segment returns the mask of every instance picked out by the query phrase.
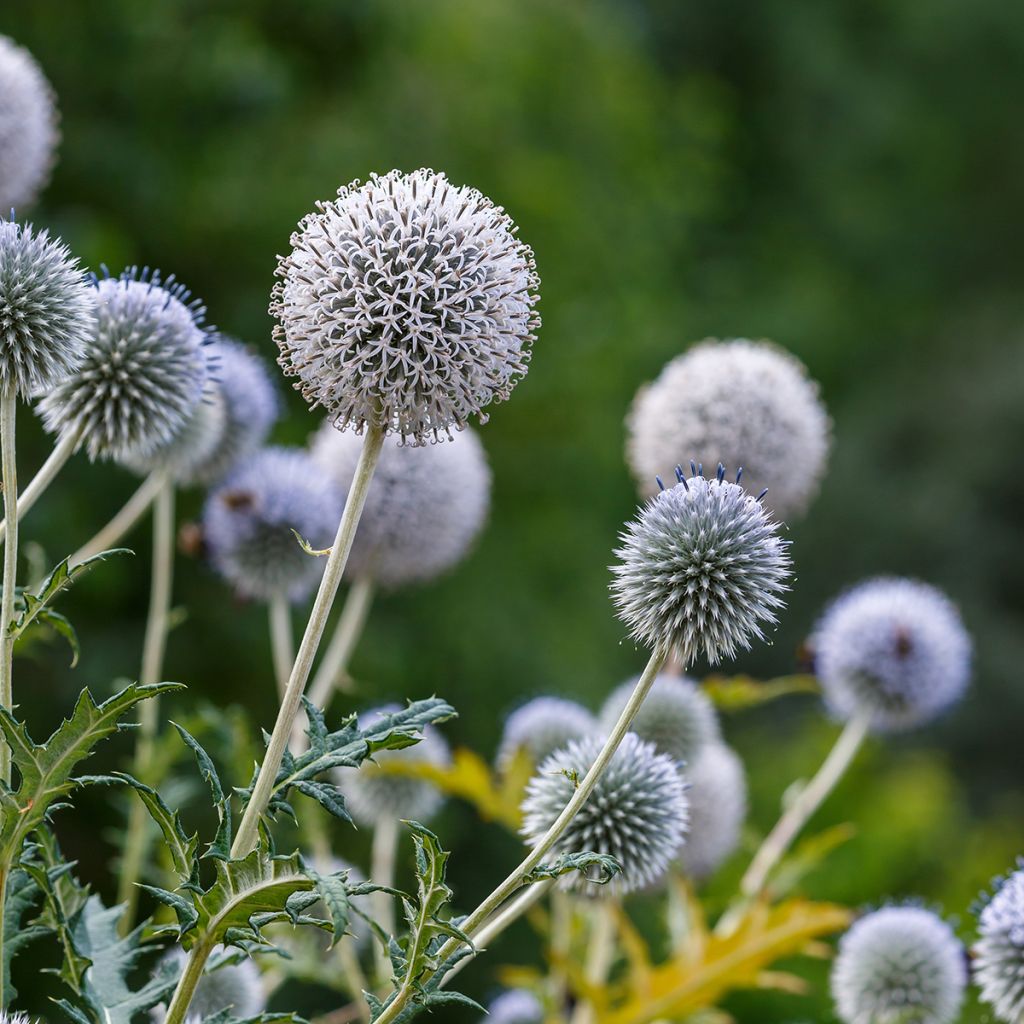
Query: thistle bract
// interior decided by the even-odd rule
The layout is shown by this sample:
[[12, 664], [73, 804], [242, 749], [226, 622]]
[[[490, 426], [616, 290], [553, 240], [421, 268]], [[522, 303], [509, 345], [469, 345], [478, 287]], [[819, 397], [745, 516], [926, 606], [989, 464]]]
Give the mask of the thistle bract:
[[544, 1009], [536, 995], [525, 989], [512, 989], [502, 993], [488, 1004], [487, 1015], [483, 1020], [488, 1024], [544, 1024]]
[[519, 752], [525, 752], [534, 765], [539, 764], [552, 753], [564, 747], [572, 740], [577, 740], [596, 732], [598, 724], [591, 712], [574, 701], [551, 697], [538, 697], [517, 708], [506, 720], [496, 759], [499, 768], [507, 767]]
[[735, 752], [722, 743], [713, 742], [702, 749], [689, 766], [683, 769], [683, 776], [689, 785], [687, 792], [690, 808], [689, 831], [679, 859], [686, 872], [693, 878], [704, 879], [713, 874], [738, 846], [747, 811], [747, 784], [742, 762]]
[[997, 1018], [1009, 1024], [1018, 1024], [1024, 1017], [1024, 869], [1018, 869], [1001, 883], [992, 897], [978, 915], [979, 938], [973, 948], [974, 979], [980, 990], [982, 1000], [990, 1005]]
[[472, 188], [453, 186], [444, 175], [421, 169], [406, 175], [398, 171], [340, 188], [337, 200], [323, 203], [300, 223], [292, 239], [292, 252], [280, 262], [270, 313], [280, 322], [274, 334], [281, 351], [280, 363], [313, 408], [323, 406], [332, 422], [360, 433], [369, 422], [420, 442], [450, 433], [493, 402], [505, 399], [524, 373], [539, 320], [533, 310], [538, 285], [531, 250], [517, 239], [515, 226], [503, 210]]

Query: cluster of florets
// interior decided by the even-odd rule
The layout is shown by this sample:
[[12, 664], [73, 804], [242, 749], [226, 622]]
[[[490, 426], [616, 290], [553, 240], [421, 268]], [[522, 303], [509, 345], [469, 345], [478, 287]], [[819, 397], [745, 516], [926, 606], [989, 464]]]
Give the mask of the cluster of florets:
[[991, 1006], [998, 1019], [1009, 1024], [1017, 1024], [1024, 1016], [1024, 868], [1020, 868], [998, 884], [995, 892], [978, 914], [978, 927], [979, 937], [973, 948], [973, 967], [975, 980], [980, 989], [982, 999]]
[[680, 864], [690, 877], [700, 880], [710, 877], [738, 847], [748, 808], [747, 782], [742, 760], [733, 750], [721, 742], [711, 742], [703, 747], [682, 773], [688, 785], [689, 815], [689, 833], [679, 855]]
[[480, 1024], [543, 1024], [545, 1017], [543, 1005], [536, 995], [525, 989], [512, 989], [502, 993], [489, 1003], [486, 1016]]
[[598, 728], [597, 721], [591, 712], [575, 701], [554, 697], [537, 697], [525, 703], [510, 714], [506, 720], [495, 762], [500, 769], [508, 768], [519, 754], [526, 753], [532, 765], [537, 765], [551, 754], [573, 741], [594, 734]]

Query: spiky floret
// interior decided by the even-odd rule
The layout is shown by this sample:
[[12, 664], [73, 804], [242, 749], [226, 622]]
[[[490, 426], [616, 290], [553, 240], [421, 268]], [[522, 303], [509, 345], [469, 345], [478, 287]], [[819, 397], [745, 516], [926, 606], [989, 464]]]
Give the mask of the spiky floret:
[[8, 37], [0, 35], [0, 210], [22, 207], [32, 202], [49, 178], [59, 138], [57, 113], [53, 91], [33, 56]]
[[204, 310], [174, 278], [132, 267], [116, 278], [104, 277], [96, 281], [97, 318], [86, 347], [85, 359], [74, 374], [42, 398], [38, 407], [48, 431], [59, 434], [72, 430], [81, 431], [82, 443], [91, 458], [145, 460], [160, 448], [172, 443], [201, 401], [210, 376], [211, 362], [207, 348], [207, 334], [202, 326]]
[[4, 1010], [0, 1010], [0, 1024], [30, 1024], [30, 1019], [28, 1015], [22, 1012], [15, 1012]]
[[[676, 761], [633, 733], [627, 733], [589, 798], [556, 844], [553, 855], [589, 852], [612, 855], [622, 868], [609, 885], [622, 894], [651, 885], [662, 877], [681, 846], [687, 831], [688, 803]], [[541, 839], [568, 803], [576, 787], [597, 758], [604, 741], [600, 735], [575, 740], [543, 761], [528, 786], [522, 806], [523, 816], [522, 834], [531, 845]], [[575, 873], [562, 884], [594, 894], [603, 888]]]
[[990, 1005], [997, 1018], [1009, 1024], [1019, 1024], [1024, 1018], [1024, 868], [1020, 868], [1000, 883], [992, 897], [978, 913], [978, 926], [979, 938], [973, 948], [973, 963], [974, 979], [980, 990], [982, 1000]]
[[964, 951], [949, 925], [931, 911], [917, 906], [891, 906], [871, 913], [858, 920], [841, 939], [831, 978], [832, 992], [838, 1015], [845, 1024], [951, 1024], [958, 1016], [966, 983], [966, 960]]
[[275, 333], [285, 374], [297, 377], [296, 387], [314, 408], [323, 406], [332, 422], [360, 433], [369, 422], [417, 442], [446, 435], [476, 414], [483, 422], [487, 405], [506, 398], [525, 372], [539, 320], [534, 311], [538, 282], [531, 250], [516, 238], [516, 227], [506, 213], [473, 188], [452, 186], [444, 175], [422, 168], [407, 175], [398, 171], [340, 188], [337, 200], [322, 203], [301, 222], [291, 239], [292, 251], [279, 263], [270, 314], [280, 321]]
[[299, 601], [315, 587], [323, 571], [324, 561], [305, 552], [294, 535], [295, 530], [316, 549], [326, 548], [335, 536], [344, 498], [302, 449], [266, 448], [244, 462], [208, 497], [203, 513], [203, 535], [212, 564], [243, 596], [268, 600], [280, 594]]
[[[690, 764], [707, 744], [715, 742], [721, 737], [716, 713], [710, 700], [691, 679], [664, 674], [657, 677], [630, 727], [642, 739], [655, 745], [656, 749], [683, 764]], [[638, 681], [634, 678], [617, 687], [608, 697], [600, 712], [600, 724], [605, 734], [610, 733], [633, 692]]]
[[[450, 443], [421, 446], [402, 445], [395, 437], [386, 438], [377, 464], [346, 569], [348, 579], [370, 576], [377, 585], [390, 589], [434, 579], [457, 564], [467, 554], [486, 521], [490, 503], [491, 475], [483, 447], [476, 433], [469, 428], [458, 432]], [[345, 494], [349, 490], [362, 447], [362, 439], [350, 432], [340, 432], [327, 420], [312, 439], [311, 455]]]
[[691, 465], [695, 474], [688, 480], [677, 466], [677, 485], [654, 496], [623, 531], [611, 588], [620, 618], [627, 624], [634, 640], [652, 648], [676, 652], [685, 667], [702, 652], [712, 664], [750, 646], [752, 638], [763, 639], [765, 626], [774, 625], [791, 570], [788, 543], [779, 537], [779, 527], [761, 503], [739, 485], [726, 481], [720, 464], [716, 478], [708, 481]]
[[872, 728], [882, 731], [903, 730], [924, 724], [962, 697], [970, 676], [971, 642], [954, 605], [938, 589], [918, 581], [896, 578], [877, 578], [858, 585], [836, 599], [820, 619], [811, 640], [816, 670], [830, 708], [845, 719], [862, 710], [870, 714]]
[[743, 466], [752, 490], [768, 489], [767, 503], [783, 519], [803, 514], [817, 492], [825, 467], [830, 441], [830, 422], [815, 385], [801, 362], [774, 344], [741, 339], [721, 341], [711, 339], [697, 345], [668, 363], [655, 381], [638, 392], [627, 420], [627, 459], [644, 495], [652, 494], [656, 475], [668, 476], [679, 461], [690, 458]]
[[95, 323], [96, 296], [67, 246], [58, 239], [51, 239], [46, 231], [35, 232], [30, 224], [20, 224], [0, 218], [0, 388], [13, 388], [16, 394], [26, 399], [39, 391], [52, 389], [77, 370], [84, 360], [88, 338]]
[[711, 876], [737, 847], [747, 812], [747, 782], [742, 762], [736, 753], [723, 743], [713, 742], [703, 748], [690, 765], [682, 770], [684, 778], [689, 784], [690, 822], [687, 840], [680, 853], [681, 864], [692, 878], [701, 879]]
[[486, 1016], [483, 1020], [488, 1024], [543, 1024], [545, 1015], [543, 1005], [535, 994], [525, 989], [511, 989], [502, 993], [489, 1003]]
[[[405, 820], [427, 821], [437, 813], [444, 801], [443, 795], [430, 783], [421, 779], [382, 770], [379, 766], [397, 760], [415, 764], [446, 766], [450, 761], [449, 746], [439, 731], [432, 727], [426, 727], [418, 744], [400, 749], [375, 753], [376, 764], [366, 762], [359, 768], [338, 768], [335, 775], [336, 782], [345, 799], [348, 811], [358, 826], [373, 827], [382, 822]], [[361, 726], [366, 727], [382, 717], [400, 710], [398, 704], [388, 704], [359, 715]]]
[[496, 759], [499, 768], [507, 767], [518, 753], [525, 752], [534, 765], [541, 763], [544, 759], [570, 742], [597, 732], [598, 723], [591, 712], [574, 701], [552, 697], [537, 697], [522, 705], [510, 714], [506, 720]]
[[[238, 960], [237, 951], [222, 949], [212, 955], [194, 994], [190, 1007], [190, 1019], [203, 1020], [229, 1008], [233, 1018], [244, 1019], [255, 1017], [264, 1011], [267, 1002], [259, 970], [250, 958]], [[175, 946], [164, 956], [164, 960], [183, 969], [187, 960], [184, 950]], [[165, 1009], [161, 1006], [150, 1012], [154, 1022], [163, 1021]]]

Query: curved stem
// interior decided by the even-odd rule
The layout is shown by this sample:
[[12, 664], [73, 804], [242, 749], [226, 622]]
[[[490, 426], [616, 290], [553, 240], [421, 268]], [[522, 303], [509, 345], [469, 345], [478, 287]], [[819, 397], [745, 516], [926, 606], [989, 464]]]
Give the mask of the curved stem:
[[315, 706], [322, 707], [327, 704], [335, 687], [345, 691], [350, 688], [344, 675], [351, 657], [364, 629], [374, 594], [374, 583], [368, 576], [363, 576], [354, 582], [349, 591], [334, 632], [309, 689], [309, 698]]
[[[79, 430], [72, 430], [62, 435], [42, 466], [18, 498], [17, 517], [19, 521], [29, 511], [66, 463], [75, 450], [81, 435]], [[4, 539], [6, 532], [6, 512], [5, 519], [0, 524], [0, 542]]]
[[74, 565], [100, 552], [116, 546], [121, 539], [135, 527], [154, 500], [163, 485], [164, 474], [155, 470], [143, 482], [125, 504], [103, 528], [71, 557], [70, 564]]
[[257, 839], [259, 821], [267, 807], [301, 701], [314, 659], [334, 599], [338, 590], [384, 439], [384, 429], [370, 424], [367, 428], [360, 457], [322, 580], [294, 663], [267, 750], [231, 850], [232, 858], [242, 858], [251, 851]]
[[[598, 901], [592, 912], [592, 928], [584, 971], [584, 977], [589, 990], [602, 985], [606, 980], [615, 957], [615, 946], [616, 930], [614, 899], [606, 898]], [[584, 998], [577, 1003], [571, 1019], [571, 1024], [592, 1024], [595, 1018], [595, 1008], [590, 999]]]
[[847, 770], [860, 747], [869, 729], [870, 715], [860, 713], [848, 721], [828, 756], [815, 776], [801, 791], [776, 824], [755, 855], [741, 882], [740, 891], [748, 899], [760, 895], [771, 872], [805, 824], [820, 806]]
[[286, 594], [277, 594], [268, 602], [269, 624], [273, 665], [279, 695], [279, 699], [283, 699], [294, 657], [294, 648], [290, 605]]
[[[375, 826], [371, 854], [371, 881], [379, 885], [390, 887], [394, 885], [396, 857], [399, 834], [399, 821], [393, 818], [384, 818]], [[371, 896], [374, 918], [387, 935], [395, 935], [395, 921], [393, 897], [385, 892], [374, 892]], [[379, 982], [386, 983], [391, 979], [391, 965], [387, 952], [380, 943], [374, 943], [375, 961]]]
[[[0, 397], [0, 467], [5, 518], [10, 524], [8, 540], [4, 550], [2, 592], [0, 603], [0, 630], [2, 637], [0, 644], [0, 706], [9, 711], [13, 709], [13, 655], [14, 639], [11, 635], [11, 628], [15, 619], [15, 597], [18, 545], [18, 503], [16, 457], [16, 392], [13, 386], [8, 386]], [[0, 740], [0, 778], [8, 787], [11, 782], [11, 752], [5, 740]]]

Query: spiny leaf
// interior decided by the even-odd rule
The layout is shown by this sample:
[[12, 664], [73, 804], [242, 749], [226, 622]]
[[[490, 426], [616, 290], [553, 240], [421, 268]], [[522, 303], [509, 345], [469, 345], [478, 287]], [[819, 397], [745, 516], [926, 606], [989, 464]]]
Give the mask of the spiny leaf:
[[232, 839], [232, 823], [230, 799], [225, 795], [218, 775], [211, 759], [204, 749], [188, 731], [176, 723], [172, 723], [184, 742], [195, 754], [201, 775], [210, 787], [219, 821], [218, 830], [212, 843], [208, 846], [205, 856], [225, 860], [229, 858]]
[[25, 870], [15, 870], [7, 880], [3, 916], [0, 926], [0, 993], [0, 1005], [9, 1006], [18, 994], [11, 981], [10, 969], [12, 960], [23, 947], [36, 938], [48, 933], [49, 929], [39, 924], [23, 925], [23, 918], [39, 901], [41, 890], [33, 878]]
[[[621, 871], [621, 866], [615, 858], [609, 855], [587, 852], [561, 854], [556, 861], [550, 864], [540, 864], [524, 875], [522, 880], [525, 885], [544, 879], [554, 879], [574, 871], [579, 871], [595, 884], [605, 884], [611, 881], [613, 877]], [[597, 868], [600, 873], [596, 878], [590, 874], [592, 868]]]

